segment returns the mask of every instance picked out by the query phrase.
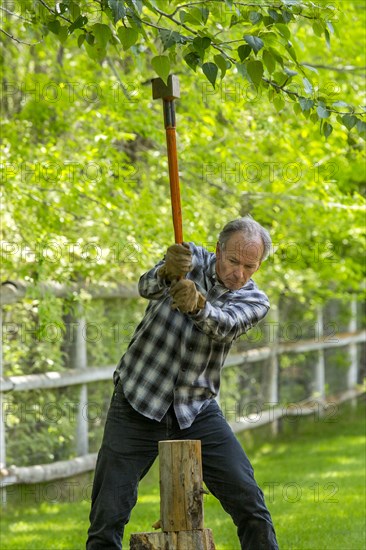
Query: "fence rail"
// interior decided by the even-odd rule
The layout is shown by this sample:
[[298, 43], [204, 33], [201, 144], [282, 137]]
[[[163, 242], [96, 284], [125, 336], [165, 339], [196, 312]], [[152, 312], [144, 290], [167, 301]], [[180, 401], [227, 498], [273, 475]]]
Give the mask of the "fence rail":
[[[1, 350], [0, 388], [1, 419], [0, 428], [0, 488], [19, 483], [37, 483], [79, 474], [93, 469], [95, 465], [96, 453], [88, 453], [88, 421], [84, 411], [88, 404], [88, 385], [102, 381], [111, 380], [115, 365], [92, 367], [87, 366], [87, 343], [83, 335], [85, 320], [81, 312], [77, 323], [75, 368], [66, 372], [49, 372], [42, 374], [2, 377], [2, 352]], [[2, 402], [7, 393], [33, 390], [52, 389], [80, 385], [76, 434], [78, 457], [68, 460], [26, 467], [13, 466], [7, 469], [5, 450], [6, 436]], [[274, 330], [274, 339], [271, 345], [228, 355], [225, 368], [234, 367], [265, 360], [269, 362], [268, 376], [270, 381], [267, 396], [268, 402], [278, 404], [279, 359], [282, 354], [314, 352], [318, 352], [318, 359], [315, 365], [315, 378], [314, 395], [300, 403], [294, 404], [297, 415], [306, 415], [314, 413], [314, 403], [326, 410], [325, 371], [324, 351], [331, 348], [347, 347], [350, 361], [347, 378], [347, 389], [336, 398], [332, 397], [332, 403], [339, 403], [347, 399], [353, 399], [364, 392], [357, 388], [358, 371], [357, 344], [366, 341], [366, 330], [357, 330], [356, 317], [357, 313], [356, 302], [354, 299], [351, 303], [351, 318], [347, 332], [325, 336], [320, 329], [317, 338], [290, 342], [281, 342], [278, 338], [278, 331]], [[253, 418], [240, 418], [231, 423], [234, 432], [277, 421], [285, 415], [296, 414], [279, 406], [261, 412], [261, 417], [253, 421]], [[137, 296], [136, 286], [119, 285], [111, 287], [87, 287], [94, 298], [133, 298]], [[0, 304], [12, 304], [22, 299], [26, 293], [25, 285], [8, 282], [2, 288]], [[64, 296], [71, 291], [76, 292], [80, 291], [81, 286], [43, 285], [41, 292], [52, 291], [58, 296]], [[322, 310], [318, 309], [318, 326], [323, 326]], [[274, 327], [279, 326], [275, 308], [274, 317]]]
[[[116, 365], [111, 365], [107, 366], [93, 367], [75, 369], [67, 372], [49, 372], [41, 374], [12, 376], [0, 378], [0, 391], [4, 393], [11, 391], [25, 391], [43, 389], [52, 389], [95, 382], [111, 380]], [[319, 341], [318, 339], [304, 340], [298, 342], [280, 343], [277, 347], [278, 356], [284, 353], [298, 353], [316, 351], [361, 343], [366, 340], [366, 330], [361, 330], [354, 333], [340, 333], [332, 336], [332, 341]], [[229, 355], [225, 363], [224, 368], [233, 367], [268, 359], [272, 353], [271, 347], [265, 347], [252, 349], [239, 353]]]

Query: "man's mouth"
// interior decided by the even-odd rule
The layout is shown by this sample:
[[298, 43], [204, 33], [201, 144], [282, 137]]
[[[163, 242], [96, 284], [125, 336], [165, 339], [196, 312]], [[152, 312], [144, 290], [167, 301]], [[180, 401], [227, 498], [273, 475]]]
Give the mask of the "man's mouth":
[[238, 289], [242, 287], [240, 286], [243, 286], [240, 282], [231, 280], [227, 280], [227, 284], [228, 288], [234, 289]]

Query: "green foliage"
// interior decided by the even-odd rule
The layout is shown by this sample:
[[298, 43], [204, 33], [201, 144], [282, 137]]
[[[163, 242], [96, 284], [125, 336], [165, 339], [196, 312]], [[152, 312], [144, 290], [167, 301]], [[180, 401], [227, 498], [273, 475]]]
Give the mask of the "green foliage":
[[[13, 20], [4, 22], [3, 32], [7, 36], [22, 42], [35, 36], [42, 41], [49, 33], [62, 44], [72, 49], [77, 44], [93, 61], [100, 62], [115, 51], [120, 59], [125, 59], [126, 51], [133, 48], [132, 57], [152, 55], [151, 65], [156, 74], [166, 81], [170, 70], [181, 72], [182, 59], [195, 73], [198, 66], [214, 88], [217, 74], [221, 69], [221, 80], [227, 72], [236, 74], [239, 81], [243, 78], [262, 90], [270, 89], [300, 105], [311, 94], [313, 103], [309, 109], [314, 121], [319, 121], [322, 135], [328, 138], [332, 130], [332, 124], [322, 124], [322, 119], [332, 117], [338, 123], [343, 124], [342, 116], [354, 116], [357, 121], [356, 129], [364, 139], [365, 133], [363, 120], [364, 109], [355, 96], [355, 107], [347, 101], [333, 102], [331, 90], [322, 89], [312, 82], [311, 71], [318, 73], [316, 64], [308, 63], [307, 59], [299, 60], [305, 32], [318, 47], [331, 49], [337, 40], [338, 27], [345, 26], [354, 13], [354, 5], [351, 1], [345, 7], [322, 2], [315, 4], [309, 1], [279, 2], [264, 3], [257, 1], [250, 5], [237, 1], [224, 2], [208, 1], [182, 4], [177, 0], [172, 0], [169, 4], [146, 0], [135, 1], [100, 0], [92, 4], [83, 0], [69, 0], [56, 4], [55, 9], [40, 1], [18, 0], [14, 3], [14, 17], [20, 16], [23, 25], [13, 33]], [[245, 70], [238, 68], [238, 63], [244, 61]], [[276, 63], [283, 70], [275, 72]], [[340, 108], [347, 108], [346, 114], [341, 112]]]
[[77, 388], [59, 390], [55, 392], [37, 390], [15, 395], [16, 394], [7, 395], [3, 403], [7, 429], [7, 455], [9, 463], [24, 466], [47, 463], [71, 458], [76, 456], [75, 439], [77, 411], [77, 405], [79, 401]]
[[[76, 455], [76, 440], [77, 418], [80, 400], [80, 391], [78, 387], [60, 389], [19, 392], [10, 392], [5, 395], [3, 405], [7, 435], [7, 462], [24, 466], [69, 459]], [[26, 302], [11, 307], [7, 306], [4, 317], [4, 355], [7, 360], [4, 366], [4, 375], [17, 375], [61, 372], [74, 367], [70, 350], [75, 341], [78, 320], [74, 318], [68, 319], [64, 316], [67, 304], [59, 299]], [[85, 328], [83, 335], [87, 343], [88, 364], [94, 366], [116, 365], [121, 355], [125, 351], [143, 311], [142, 300], [121, 300], [116, 300], [84, 302]], [[113, 386], [110, 381], [88, 386], [88, 411], [83, 409], [82, 413], [89, 421], [90, 452], [96, 452], [99, 446]]]
[[[166, 156], [160, 102], [152, 102], [147, 78], [154, 67], [165, 80], [169, 71], [179, 67], [182, 97], [177, 103], [179, 153], [185, 238], [203, 243], [215, 242], [219, 228], [227, 219], [249, 211], [270, 229], [276, 249], [257, 277], [271, 294], [294, 293], [306, 300], [358, 289], [363, 277], [363, 150], [355, 134], [365, 128], [349, 106], [365, 97], [357, 67], [363, 60], [357, 44], [362, 42], [364, 12], [350, 1], [346, 8], [297, 2], [251, 7], [228, 3], [207, 2], [179, 8], [176, 2], [169, 4], [173, 15], [166, 18], [164, 2], [119, 2], [102, 0], [91, 14], [89, 2], [62, 2], [54, 13], [38, 2], [17, 4], [23, 18], [32, 17], [32, 24], [4, 12], [3, 29], [21, 40], [30, 35], [43, 40], [30, 48], [1, 35], [8, 48], [3, 50], [3, 140], [2, 144], [3, 266], [4, 277], [20, 277], [32, 283], [52, 279], [59, 282], [132, 280], [160, 256], [172, 237]], [[81, 24], [80, 16], [89, 20], [71, 31], [62, 47], [45, 24], [56, 30], [66, 25], [65, 18]], [[74, 43], [76, 35], [95, 52], [97, 45], [108, 54], [97, 63]], [[316, 34], [332, 34], [337, 26], [337, 33], [329, 51]], [[336, 72], [352, 58], [355, 70]], [[337, 116], [339, 124], [334, 124], [335, 110], [350, 111]], [[343, 22], [352, 22], [352, 38]], [[333, 66], [331, 73], [315, 66]], [[171, 17], [181, 23], [176, 31]], [[152, 26], [159, 15], [159, 30]]]
[[170, 62], [169, 57], [163, 55], [152, 57], [151, 64], [155, 71], [162, 80], [167, 84], [167, 82], [170, 70]]

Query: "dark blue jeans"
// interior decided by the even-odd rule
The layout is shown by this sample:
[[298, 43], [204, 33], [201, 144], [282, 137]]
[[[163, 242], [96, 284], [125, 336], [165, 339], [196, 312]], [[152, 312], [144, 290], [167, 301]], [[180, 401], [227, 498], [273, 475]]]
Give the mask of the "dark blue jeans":
[[160, 422], [148, 419], [134, 410], [123, 395], [121, 384], [119, 382], [113, 394], [107, 418], [103, 440], [98, 456], [92, 494], [92, 502], [87, 544], [87, 550], [120, 549], [125, 525], [129, 520], [132, 509], [136, 503], [138, 483], [151, 467], [158, 453], [158, 440], [177, 439], [201, 439], [203, 474], [204, 480], [209, 490], [220, 502], [226, 512], [230, 514], [235, 523], [242, 550], [278, 550], [277, 541], [269, 512], [266, 507], [262, 492], [255, 481], [251, 464], [224, 417], [218, 405], [214, 400], [199, 414], [190, 428], [180, 429], [172, 408]]

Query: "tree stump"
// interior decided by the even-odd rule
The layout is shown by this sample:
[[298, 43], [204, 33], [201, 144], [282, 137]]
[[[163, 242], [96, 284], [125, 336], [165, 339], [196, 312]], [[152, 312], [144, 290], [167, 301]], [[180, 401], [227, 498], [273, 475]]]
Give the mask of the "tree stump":
[[160, 518], [162, 530], [166, 532], [185, 531], [203, 529], [202, 469], [201, 460], [201, 442], [197, 440], [177, 441], [176, 440], [159, 442], [160, 497]]
[[201, 530], [174, 532], [138, 533], [132, 534], [130, 540], [130, 550], [215, 550], [211, 529], [205, 529]]
[[211, 529], [203, 528], [203, 500], [201, 450], [201, 442], [197, 440], [172, 440], [159, 442], [160, 498], [160, 525], [163, 532], [141, 533], [131, 534], [130, 545], [130, 550], [215, 550]]

